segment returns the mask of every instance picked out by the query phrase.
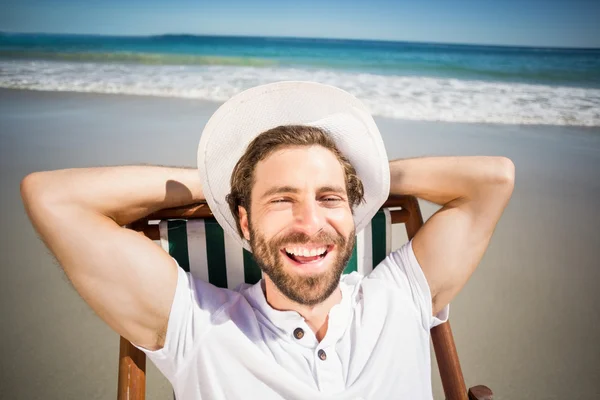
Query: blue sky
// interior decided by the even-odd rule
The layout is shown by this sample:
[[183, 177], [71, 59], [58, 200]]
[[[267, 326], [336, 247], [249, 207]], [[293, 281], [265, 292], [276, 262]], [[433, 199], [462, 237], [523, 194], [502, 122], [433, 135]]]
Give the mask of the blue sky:
[[600, 0], [521, 0], [428, 0], [421, 1], [385, 0], [306, 0], [300, 1], [278, 0], [162, 0], [0, 0], [0, 30], [12, 32], [29, 32], [136, 35], [175, 33], [230, 35], [281, 36], [372, 39], [438, 42], [600, 48]]

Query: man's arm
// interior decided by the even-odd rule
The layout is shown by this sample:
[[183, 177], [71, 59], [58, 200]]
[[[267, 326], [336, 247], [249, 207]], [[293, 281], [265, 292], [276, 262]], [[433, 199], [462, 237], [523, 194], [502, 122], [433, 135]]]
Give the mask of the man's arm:
[[390, 161], [391, 179], [391, 194], [408, 194], [444, 206], [426, 222], [413, 239], [413, 249], [430, 287], [433, 304], [434, 315], [443, 309], [463, 287], [481, 260], [490, 240], [497, 223], [511, 196], [514, 186], [514, 166], [511, 160], [503, 157], [430, 157]]
[[157, 349], [163, 347], [166, 328], [177, 282], [177, 267], [169, 255], [144, 236], [121, 227], [160, 209], [195, 203], [204, 199], [197, 170], [143, 166], [127, 166], [36, 172], [25, 177], [21, 184], [21, 193], [26, 210], [36, 230], [58, 261], [80, 295], [111, 328], [134, 343], [149, 349]]

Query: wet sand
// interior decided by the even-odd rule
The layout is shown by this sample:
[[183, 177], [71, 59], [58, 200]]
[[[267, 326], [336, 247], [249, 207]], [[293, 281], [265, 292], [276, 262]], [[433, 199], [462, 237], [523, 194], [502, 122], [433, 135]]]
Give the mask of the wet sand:
[[[516, 183], [514, 195], [498, 226], [482, 262], [451, 308], [451, 322], [467, 386], [486, 384], [494, 390], [496, 399], [588, 399], [600, 397], [600, 344], [600, 305], [597, 285], [600, 281], [600, 128], [458, 124], [377, 119], [390, 158], [442, 155], [501, 155], [510, 157], [516, 165]], [[0, 90], [0, 219], [3, 230], [0, 251], [0, 264], [3, 273], [0, 282], [0, 350], [4, 356], [0, 364], [0, 397], [10, 399], [116, 399], [119, 337], [97, 318], [70, 285], [29, 224], [19, 197], [19, 181], [28, 173], [39, 170], [104, 165], [145, 164], [195, 166], [197, 144], [203, 126], [219, 104], [183, 99], [45, 92]], [[170, 385], [149, 362], [147, 399], [172, 398]], [[444, 398], [435, 364], [433, 374], [435, 399]], [[438, 207], [422, 202], [424, 217], [429, 217]], [[406, 239], [398, 227], [396, 244]]]

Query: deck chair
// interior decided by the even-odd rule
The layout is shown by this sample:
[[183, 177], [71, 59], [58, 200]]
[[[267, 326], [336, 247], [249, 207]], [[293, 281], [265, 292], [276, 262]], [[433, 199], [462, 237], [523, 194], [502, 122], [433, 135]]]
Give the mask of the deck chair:
[[[250, 253], [228, 237], [216, 221], [206, 204], [198, 204], [193, 206], [162, 210], [132, 224], [127, 227], [143, 234], [151, 240], [159, 241], [162, 247], [178, 261], [180, 267], [197, 277], [220, 287], [234, 288], [243, 283], [255, 283], [261, 279], [261, 272]], [[409, 241], [424, 223], [417, 199], [411, 196], [390, 197], [363, 232], [358, 233], [352, 257], [344, 273], [355, 271], [365, 274], [371, 271], [391, 250], [391, 224], [404, 223]], [[467, 392], [449, 322], [432, 328], [431, 335], [446, 400], [493, 400], [493, 393], [488, 387], [481, 385], [471, 387]], [[146, 355], [121, 336], [120, 341], [118, 392], [118, 400], [141, 400], [145, 398], [145, 373]], [[240, 269], [227, 268], [227, 265], [243, 265], [243, 273]]]

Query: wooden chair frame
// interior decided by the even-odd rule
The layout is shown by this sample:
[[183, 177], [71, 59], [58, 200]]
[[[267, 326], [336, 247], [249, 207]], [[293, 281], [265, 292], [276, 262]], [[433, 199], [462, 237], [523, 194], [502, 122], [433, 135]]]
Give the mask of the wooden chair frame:
[[[488, 387], [481, 385], [471, 387], [467, 392], [449, 321], [431, 329], [431, 336], [446, 400], [493, 400], [493, 393]], [[144, 400], [146, 381], [145, 377], [146, 355], [124, 338], [120, 337], [120, 346], [118, 386], [118, 400]], [[131, 224], [127, 227], [134, 230], [154, 241], [160, 238], [158, 225], [150, 225], [148, 221], [180, 218], [185, 219], [193, 219], [214, 218], [207, 204], [201, 203], [190, 206], [161, 210]], [[412, 196], [395, 196], [389, 198], [383, 207], [391, 208], [391, 215], [392, 223], [404, 223], [409, 240], [413, 238], [423, 224], [423, 219], [417, 199]]]

